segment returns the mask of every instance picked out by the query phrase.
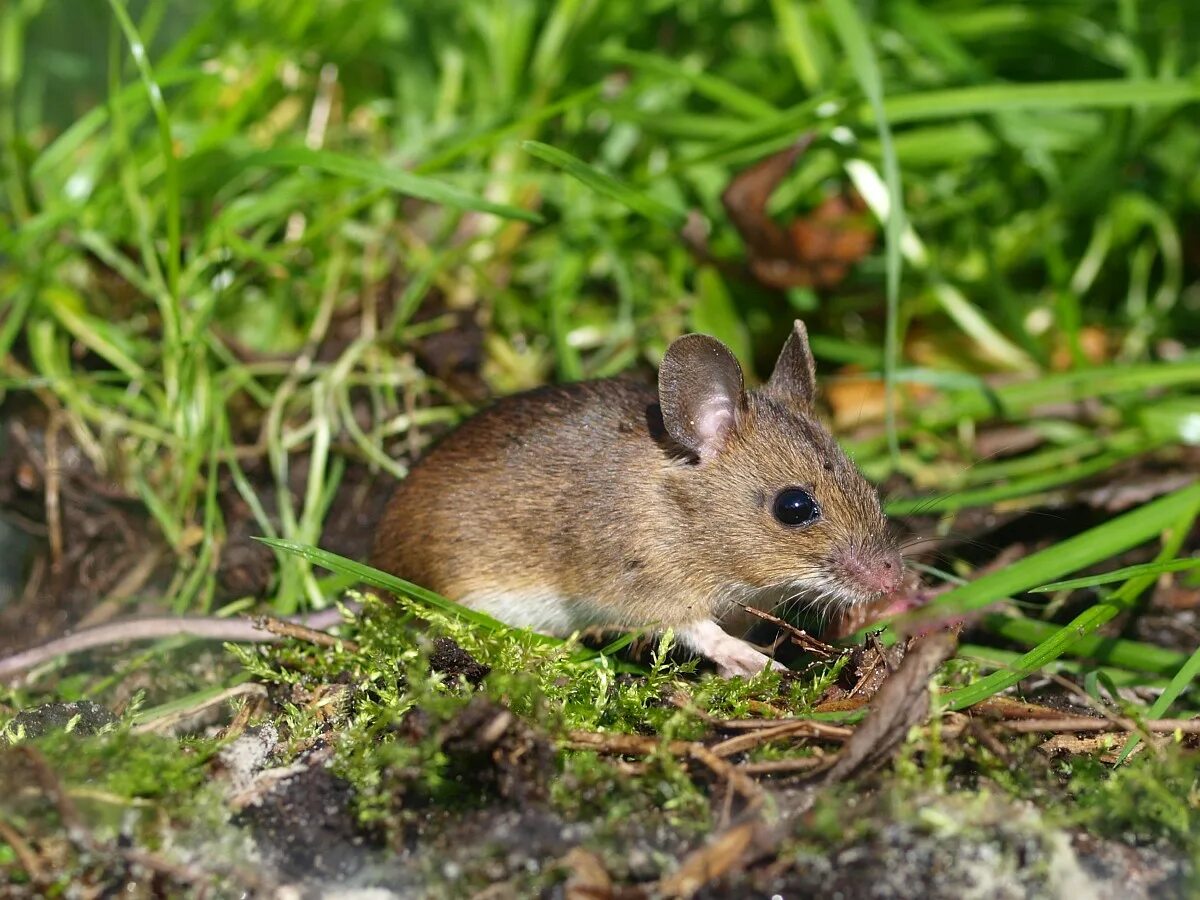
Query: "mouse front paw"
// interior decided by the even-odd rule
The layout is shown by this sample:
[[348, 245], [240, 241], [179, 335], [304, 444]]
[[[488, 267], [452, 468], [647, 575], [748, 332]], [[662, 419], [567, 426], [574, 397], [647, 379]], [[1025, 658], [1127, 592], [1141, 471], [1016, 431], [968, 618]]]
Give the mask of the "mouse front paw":
[[713, 660], [717, 667], [717, 671], [721, 678], [744, 677], [752, 677], [768, 667], [776, 671], [788, 671], [787, 667], [750, 646], [744, 644], [738, 651], [718, 656], [714, 655]]
[[679, 630], [678, 635], [683, 645], [715, 662], [719, 676], [724, 678], [741, 677], [752, 677], [768, 666], [776, 671], [787, 671], [787, 667], [774, 660], [744, 641], [728, 634], [716, 622], [704, 621]]

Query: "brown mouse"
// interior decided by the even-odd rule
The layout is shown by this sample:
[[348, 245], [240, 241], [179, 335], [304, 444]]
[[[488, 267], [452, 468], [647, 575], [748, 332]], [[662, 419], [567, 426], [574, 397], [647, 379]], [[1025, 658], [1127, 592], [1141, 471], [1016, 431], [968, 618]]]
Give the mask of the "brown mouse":
[[376, 535], [372, 564], [507, 622], [563, 637], [592, 626], [670, 629], [684, 646], [714, 661], [722, 675], [751, 675], [773, 661], [719, 625], [740, 611], [739, 602], [767, 609], [801, 599], [830, 605], [866, 603], [897, 588], [902, 574], [902, 561], [875, 492], [814, 415], [815, 371], [805, 326], [797, 320], [767, 384], [747, 392], [738, 360], [719, 340], [689, 333], [670, 344], [660, 367], [657, 392], [628, 377], [547, 387], [508, 397], [469, 419], [418, 462], [391, 498]]

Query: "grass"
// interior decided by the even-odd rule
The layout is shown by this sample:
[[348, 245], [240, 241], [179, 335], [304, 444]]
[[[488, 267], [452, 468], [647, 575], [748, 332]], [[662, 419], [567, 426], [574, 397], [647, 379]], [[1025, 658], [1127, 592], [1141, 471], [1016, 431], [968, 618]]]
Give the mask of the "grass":
[[[482, 379], [495, 394], [655, 364], [672, 337], [692, 328], [720, 336], [752, 372], [765, 373], [792, 317], [806, 318], [824, 380], [830, 388], [885, 385], [883, 420], [846, 436], [846, 446], [870, 477], [903, 487], [887, 504], [892, 516], [929, 516], [948, 531], [964, 511], [1051, 509], [1083, 483], [1103, 483], [1118, 466], [1170, 460], [1200, 440], [1200, 305], [1193, 252], [1200, 204], [1200, 35], [1186, 0], [1143, 6], [1076, 0], [974, 7], [952, 2], [817, 0], [634, 3], [581, 0], [481, 0], [420, 10], [373, 0], [184, 4], [169, 0], [112, 0], [80, 10], [64, 2], [9, 3], [0, 8], [0, 390], [5, 415], [27, 399], [49, 411], [68, 444], [151, 520], [174, 568], [150, 598], [179, 611], [204, 612], [250, 602], [222, 587], [217, 570], [230, 545], [228, 499], [243, 503], [276, 557], [267, 603], [281, 615], [334, 601], [313, 566], [350, 567], [316, 550], [348, 473], [364, 469], [402, 478], [412, 454], [473, 406], [457, 387], [414, 359], [413, 348], [467, 310], [484, 326]], [[1104, 521], [1068, 526], [1040, 551], [978, 578], [963, 564], [948, 576], [968, 579], [932, 604], [928, 615], [981, 615], [970, 658], [991, 661], [942, 699], [959, 709], [1051, 669], [1167, 690], [1138, 713], [1152, 719], [1197, 709], [1197, 656], [1100, 629], [1134, 611], [1161, 574], [1192, 580], [1200, 489], [1193, 484]], [[853, 184], [879, 223], [880, 243], [834, 291], [769, 291], [695, 255], [679, 233], [692, 214], [714, 259], [736, 264], [746, 253], [719, 200], [733, 174], [811, 131], [817, 141], [775, 193], [770, 209], [782, 222], [804, 215], [837, 189]], [[1038, 434], [1038, 448], [996, 460], [978, 458], [976, 436], [999, 424]], [[632, 731], [666, 727], [656, 718], [623, 722]], [[1133, 549], [1157, 554], [1154, 564], [1128, 565]], [[570, 662], [602, 672], [607, 656]], [[1064, 403], [1087, 407], [1086, 417], [1064, 416]]]

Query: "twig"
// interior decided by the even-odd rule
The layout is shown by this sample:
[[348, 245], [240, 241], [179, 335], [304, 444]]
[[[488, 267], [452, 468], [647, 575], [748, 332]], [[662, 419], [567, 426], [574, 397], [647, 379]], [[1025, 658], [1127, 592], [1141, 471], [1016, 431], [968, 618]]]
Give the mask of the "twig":
[[756, 819], [736, 825], [719, 834], [704, 846], [686, 856], [674, 872], [660, 879], [651, 895], [690, 898], [707, 884], [745, 865], [764, 852], [772, 849], [778, 837], [770, 833], [761, 821]]
[[1152, 733], [1167, 733], [1180, 732], [1186, 734], [1200, 734], [1200, 719], [1170, 719], [1148, 720], [1140, 723], [1127, 719], [1102, 719], [1080, 716], [1052, 719], [1029, 719], [996, 723], [998, 728], [1019, 733], [1058, 732], [1127, 732], [1144, 731]]
[[93, 849], [95, 843], [71, 797], [64, 791], [60, 781], [40, 750], [30, 745], [20, 745], [17, 749], [28, 761], [33, 771], [34, 777], [43, 794], [58, 812], [60, 819], [71, 842], [84, 849]]
[[783, 775], [810, 771], [822, 768], [832, 764], [836, 757], [818, 756], [808, 756], [746, 763], [736, 766], [737, 770], [751, 776], [758, 775]]
[[[236, 642], [261, 642], [277, 640], [277, 636], [266, 632], [249, 619], [224, 619], [212, 617], [148, 617], [118, 621], [89, 628], [0, 659], [0, 678], [6, 678], [48, 662], [59, 656], [68, 655], [99, 647], [128, 642], [163, 639], [168, 637], [183, 636], [200, 639]], [[326, 628], [341, 623], [341, 612], [334, 607], [295, 620], [310, 628]]]
[[1005, 720], [1023, 720], [1035, 718], [1042, 719], [1055, 719], [1061, 717], [1061, 711], [1053, 708], [1037, 704], [1033, 704], [1005, 697], [993, 696], [971, 706], [967, 711], [973, 715], [982, 714], [990, 718]]
[[703, 764], [719, 777], [725, 779], [746, 801], [750, 808], [755, 809], [760, 807], [763, 801], [762, 789], [742, 773], [703, 744], [689, 741], [669, 741], [665, 743], [655, 738], [638, 735], [571, 731], [568, 735], [568, 745], [573, 749], [586, 749], [623, 755], [651, 755], [664, 749], [674, 756], [691, 758]]
[[783, 726], [805, 724], [813, 730], [815, 737], [832, 740], [846, 740], [853, 734], [853, 728], [829, 724], [818, 720], [795, 718], [772, 718], [770, 719], [709, 719], [709, 724], [719, 729], [727, 731], [761, 731]]
[[723, 779], [742, 796], [750, 810], [758, 810], [764, 802], [763, 789], [743, 772], [739, 770], [723, 759], [715, 755], [710, 749], [699, 743], [694, 743], [689, 748], [689, 756], [708, 767], [714, 774]]
[[324, 631], [290, 620], [267, 616], [256, 619], [256, 624], [272, 634], [302, 640], [319, 646], [332, 648], [341, 647], [351, 653], [357, 652], [359, 644], [355, 641], [331, 635]]
[[745, 604], [739, 604], [748, 613], [756, 617], [774, 624], [788, 635], [795, 644], [813, 653], [826, 658], [831, 658], [842, 655], [842, 651], [831, 645], [821, 641], [781, 619], [758, 608]]
[[655, 738], [638, 735], [615, 733], [604, 733], [580, 731], [571, 731], [568, 735], [568, 745], [573, 749], [586, 749], [623, 755], [652, 755], [665, 748], [671, 755], [682, 756], [687, 754], [690, 742], [680, 741], [670, 741], [665, 743]]
[[44, 884], [44, 874], [38, 862], [38, 858], [24, 838], [4, 819], [0, 817], [0, 838], [12, 848], [21, 867], [25, 872], [32, 884], [39, 885]]
[[[750, 749], [761, 744], [783, 737], [829, 737], [825, 728], [816, 728], [812, 722], [807, 720], [792, 720], [772, 727], [747, 732], [719, 743], [711, 748], [712, 752], [719, 757], [727, 757]], [[835, 729], [840, 732], [835, 739], [844, 740], [853, 734], [852, 729]]]
[[64, 548], [61, 506], [61, 477], [59, 443], [59, 434], [61, 427], [60, 413], [56, 410], [50, 417], [44, 437], [46, 450], [44, 481], [45, 491], [44, 501], [50, 541], [51, 571], [57, 574], [62, 568]]

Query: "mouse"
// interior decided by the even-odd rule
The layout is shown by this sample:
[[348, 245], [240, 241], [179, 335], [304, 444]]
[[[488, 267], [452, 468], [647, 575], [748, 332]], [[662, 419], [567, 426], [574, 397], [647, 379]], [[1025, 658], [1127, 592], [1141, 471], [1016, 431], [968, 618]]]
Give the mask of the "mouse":
[[805, 325], [797, 319], [765, 384], [747, 390], [741, 365], [725, 343], [705, 334], [685, 334], [668, 345], [654, 386], [629, 375], [548, 386], [504, 397], [460, 424], [419, 459], [391, 497], [376, 531], [371, 564], [513, 626], [564, 637], [592, 628], [666, 630], [687, 650], [711, 660], [722, 677], [751, 676], [766, 667], [784, 668], [737, 632], [742, 603], [769, 611], [807, 601], [833, 610], [875, 601], [901, 585], [902, 559], [876, 491], [817, 417], [815, 364]]

